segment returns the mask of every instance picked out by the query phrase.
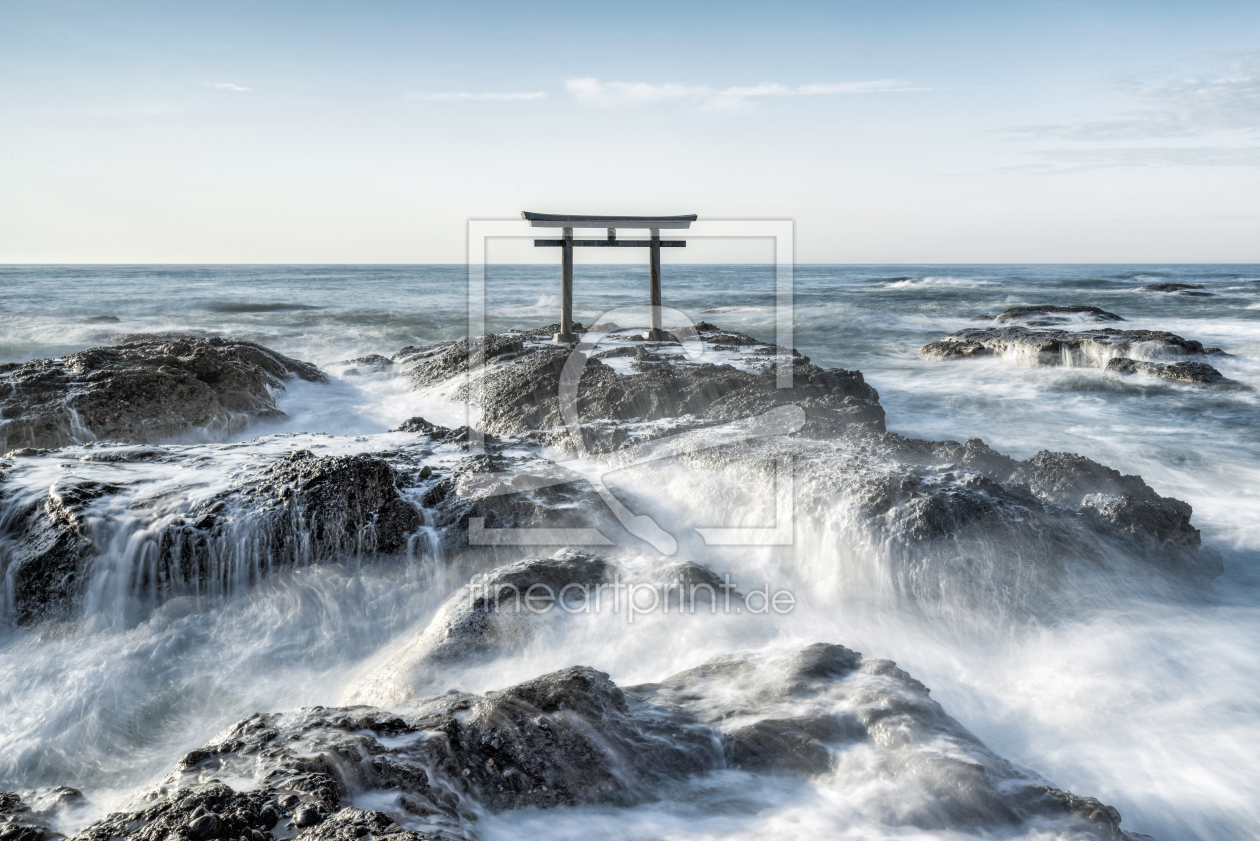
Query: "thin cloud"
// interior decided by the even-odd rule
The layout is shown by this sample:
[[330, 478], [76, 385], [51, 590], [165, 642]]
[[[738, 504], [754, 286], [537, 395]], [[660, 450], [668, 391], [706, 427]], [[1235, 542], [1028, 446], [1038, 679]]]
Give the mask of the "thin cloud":
[[[1171, 78], [1142, 80], [1122, 79], [1113, 83], [1131, 95], [1139, 107], [1099, 119], [1069, 123], [1020, 126], [1007, 130], [1017, 138], [1073, 144], [1069, 146], [1029, 151], [1027, 162], [1007, 169], [1036, 174], [1068, 173], [1107, 168], [1215, 167], [1260, 167], [1260, 147], [1245, 144], [1260, 131], [1260, 51], [1228, 55], [1208, 71]], [[1201, 138], [1198, 145], [1186, 145], [1190, 138]]]
[[676, 102], [722, 107], [744, 105], [763, 98], [924, 91], [932, 88], [916, 87], [899, 80], [889, 79], [791, 86], [775, 83], [717, 88], [707, 85], [675, 83], [603, 82], [593, 77], [565, 79], [566, 91], [581, 103], [600, 107], [637, 106]]
[[1236, 147], [1201, 146], [1197, 147], [1131, 147], [1055, 149], [1029, 153], [1034, 161], [1007, 168], [1012, 171], [1036, 174], [1052, 174], [1069, 173], [1100, 169], [1124, 168], [1209, 167], [1231, 166], [1236, 167], [1260, 167], [1260, 147]]
[[546, 92], [534, 91], [532, 92], [438, 92], [434, 93], [414, 92], [409, 92], [405, 95], [408, 100], [440, 102], [495, 101], [529, 101], [542, 99], [548, 96]]
[[1014, 134], [1030, 137], [1063, 140], [1139, 140], [1199, 136], [1217, 132], [1254, 132], [1260, 130], [1260, 53], [1246, 53], [1220, 65], [1209, 72], [1149, 83], [1124, 80], [1117, 82], [1119, 87], [1134, 96], [1144, 107], [1102, 119], [1066, 124], [1050, 124], [1013, 127]]
[[209, 83], [211, 87], [216, 89], [240, 92], [248, 92], [252, 90], [251, 88], [242, 86], [233, 83], [223, 82], [218, 83]]
[[89, 115], [97, 117], [157, 117], [185, 113], [183, 106], [160, 104], [154, 105], [134, 104], [115, 104], [111, 105], [97, 105], [86, 110]]

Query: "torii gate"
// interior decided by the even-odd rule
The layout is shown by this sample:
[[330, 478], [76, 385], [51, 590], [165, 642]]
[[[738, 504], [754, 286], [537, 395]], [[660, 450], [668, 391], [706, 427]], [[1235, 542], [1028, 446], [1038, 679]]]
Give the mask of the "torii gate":
[[[685, 247], [685, 240], [662, 241], [659, 234], [662, 229], [686, 229], [697, 219], [696, 215], [646, 217], [638, 216], [611, 216], [543, 214], [523, 211], [522, 216], [533, 227], [563, 228], [562, 239], [534, 240], [535, 247], [562, 247], [561, 311], [560, 332], [552, 336], [555, 343], [574, 343], [578, 339], [572, 330], [573, 247], [650, 247], [650, 328], [645, 334], [645, 338], [656, 340], [666, 339], [667, 335], [662, 328], [662, 309], [660, 247]], [[574, 227], [585, 228], [607, 228], [607, 239], [573, 240]], [[648, 229], [650, 236], [649, 240], [636, 240], [616, 239], [616, 228]]]

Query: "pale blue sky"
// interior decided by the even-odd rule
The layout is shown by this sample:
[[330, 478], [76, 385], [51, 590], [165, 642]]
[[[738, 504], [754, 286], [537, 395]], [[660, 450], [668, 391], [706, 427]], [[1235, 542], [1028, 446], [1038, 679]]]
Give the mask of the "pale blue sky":
[[[268, 3], [0, 2], [0, 262], [462, 262], [466, 219], [514, 217], [522, 208], [550, 212], [697, 213], [706, 218], [793, 218], [799, 262], [1260, 261], [1260, 3], [1057, 2], [713, 3]], [[753, 247], [671, 252], [671, 259], [740, 259], [756, 255]], [[520, 248], [503, 259], [553, 258]]]

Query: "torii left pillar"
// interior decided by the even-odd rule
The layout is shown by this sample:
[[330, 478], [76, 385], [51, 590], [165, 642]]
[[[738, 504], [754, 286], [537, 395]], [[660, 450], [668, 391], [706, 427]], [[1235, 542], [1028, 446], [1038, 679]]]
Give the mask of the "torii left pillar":
[[578, 337], [572, 331], [573, 280], [573, 227], [564, 227], [562, 238], [561, 316], [560, 327], [560, 332], [553, 334], [553, 341], [557, 343], [574, 343], [578, 341]]

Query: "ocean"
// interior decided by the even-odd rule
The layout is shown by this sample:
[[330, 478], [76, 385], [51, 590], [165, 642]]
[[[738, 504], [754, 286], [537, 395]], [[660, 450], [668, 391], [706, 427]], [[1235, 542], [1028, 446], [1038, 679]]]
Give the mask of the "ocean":
[[[933, 697], [999, 755], [1121, 810], [1125, 828], [1165, 839], [1260, 838], [1260, 265], [799, 265], [793, 272], [793, 346], [823, 367], [858, 369], [879, 392], [891, 432], [936, 440], [977, 438], [1019, 460], [1043, 450], [1074, 452], [1147, 481], [1158, 493], [1190, 502], [1205, 545], [1220, 551], [1226, 566], [1209, 603], [1118, 599], [1113, 608], [1041, 623], [953, 624], [912, 612], [843, 609], [845, 580], [827, 546], [796, 546], [788, 575], [799, 601], [791, 617], [713, 628], [694, 639], [649, 622], [622, 636], [593, 635], [534, 650], [506, 672], [469, 672], [460, 688], [482, 691], [578, 662], [607, 671], [618, 683], [656, 680], [723, 650], [822, 640], [893, 660], [931, 688]], [[439, 580], [382, 567], [336, 565], [296, 571], [202, 609], [186, 601], [120, 619], [104, 607], [66, 630], [0, 629], [0, 791], [66, 784], [85, 791], [93, 805], [80, 822], [119, 806], [160, 779], [178, 757], [249, 713], [337, 703], [371, 663], [414, 635], [445, 597]], [[468, 277], [465, 266], [14, 266], [0, 267], [0, 363], [56, 356], [143, 335], [174, 333], [246, 339], [319, 365], [467, 335]], [[1036, 367], [1001, 358], [949, 361], [921, 359], [918, 348], [1011, 306], [1094, 305], [1126, 319], [1117, 328], [1166, 330], [1226, 351], [1210, 363], [1246, 388], [1215, 389], [1151, 378], [1120, 378], [1095, 367]], [[762, 792], [752, 815], [703, 811], [688, 798], [624, 811], [590, 810], [570, 819], [533, 813], [485, 818], [487, 839], [545, 830], [550, 837], [873, 837], [861, 784], [834, 780]], [[259, 424], [231, 437], [261, 448], [291, 446], [281, 436], [327, 435], [347, 442], [383, 434], [413, 415], [459, 426], [462, 408], [408, 391], [402, 380], [335, 377], [331, 384], [294, 383], [279, 399], [287, 418]], [[774, 266], [665, 265], [664, 303], [688, 317], [775, 341]], [[558, 320], [559, 269], [554, 266], [489, 265], [485, 275], [486, 329], [535, 328]], [[647, 267], [578, 264], [575, 276], [575, 319], [588, 325], [647, 302]], [[206, 439], [206, 485], [224, 480], [236, 457]], [[725, 502], [691, 496], [667, 504], [709, 511]], [[888, 838], [956, 836], [888, 828]], [[136, 481], [179, 483], [156, 468]], [[1145, 287], [1174, 283], [1197, 287], [1168, 293]]]

